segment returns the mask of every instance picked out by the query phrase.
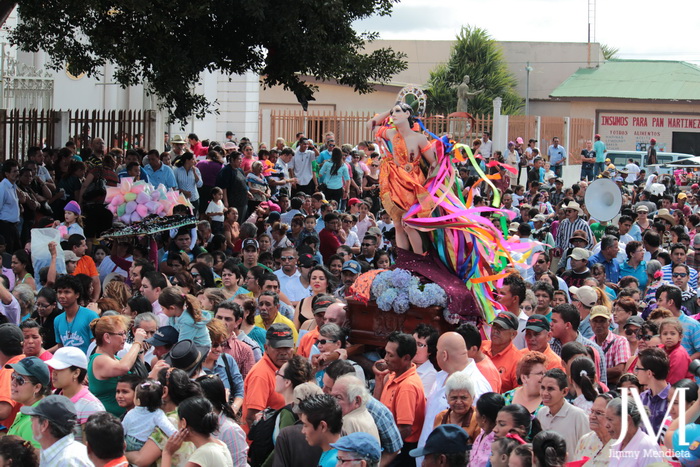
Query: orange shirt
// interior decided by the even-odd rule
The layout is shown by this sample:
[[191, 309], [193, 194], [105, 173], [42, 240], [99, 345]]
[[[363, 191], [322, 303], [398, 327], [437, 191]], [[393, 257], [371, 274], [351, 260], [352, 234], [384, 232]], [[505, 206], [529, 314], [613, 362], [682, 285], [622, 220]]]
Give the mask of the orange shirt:
[[491, 385], [493, 391], [497, 393], [501, 393], [501, 385], [502, 385], [500, 373], [490, 358], [487, 356], [480, 362], [476, 362], [477, 367], [478, 369]]
[[423, 387], [422, 382], [416, 371], [416, 365], [412, 364], [410, 368], [397, 378], [395, 373], [391, 374], [384, 387], [380, 400], [392, 413], [397, 425], [411, 425], [412, 429], [410, 435], [403, 441], [408, 442], [418, 442], [419, 440], [424, 421], [426, 409], [426, 400]]
[[518, 363], [523, 355], [521, 351], [516, 348], [512, 341], [506, 348], [496, 355], [492, 354], [491, 349], [492, 341], [488, 340], [483, 340], [481, 349], [492, 361], [500, 373], [501, 379], [501, 392], [506, 392], [518, 386], [517, 382], [516, 369]]
[[84, 274], [91, 277], [99, 276], [94, 260], [86, 255], [80, 258], [76, 264], [76, 269], [72, 275]]
[[[8, 428], [13, 424], [16, 415], [22, 405], [22, 404], [13, 400], [11, 396], [11, 377], [15, 370], [3, 368], [0, 368], [0, 402], [9, 403], [12, 407], [12, 411], [9, 417], [0, 421], [1, 424]], [[22, 354], [11, 358], [7, 361], [6, 365], [17, 363], [26, 356]]]
[[545, 365], [547, 370], [558, 368], [564, 371], [566, 371], [563, 365], [562, 359], [552, 350], [550, 345], [548, 343], [544, 353], [547, 360]]
[[275, 409], [280, 409], [285, 406], [285, 401], [283, 396], [275, 391], [275, 373], [279, 370], [266, 354], [251, 369], [245, 379], [244, 386], [244, 391], [245, 395], [242, 409], [244, 420], [249, 409], [258, 410], [263, 410], [268, 407]]
[[298, 346], [296, 350], [296, 354], [300, 355], [306, 358], [309, 358], [311, 350], [316, 341], [320, 336], [319, 328], [317, 327], [312, 330], [306, 333], [299, 341]]

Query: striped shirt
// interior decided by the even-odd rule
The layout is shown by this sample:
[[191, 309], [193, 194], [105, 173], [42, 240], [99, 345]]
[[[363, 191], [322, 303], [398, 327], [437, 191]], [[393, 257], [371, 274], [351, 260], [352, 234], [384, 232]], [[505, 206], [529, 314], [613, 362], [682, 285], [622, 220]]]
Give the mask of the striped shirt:
[[610, 368], [620, 364], [621, 363], [626, 363], [631, 355], [629, 344], [627, 340], [624, 336], [615, 334], [609, 331], [608, 334], [601, 346], [605, 355], [606, 367]]
[[[203, 186], [201, 174], [198, 168], [194, 167], [189, 172], [183, 167], [179, 167], [174, 170], [175, 178], [177, 182], [178, 189], [190, 192], [191, 194], [189, 199], [196, 202], [199, 198], [199, 194], [197, 189]], [[195, 172], [196, 172], [198, 179], [195, 183]]]
[[[586, 346], [590, 346], [596, 351], [599, 375], [599, 378], [601, 382], [607, 385], [607, 374], [605, 358], [603, 350], [593, 341], [584, 337], [579, 331], [577, 335], [576, 341]], [[550, 342], [550, 347], [555, 353], [561, 357], [561, 351], [563, 345], [559, 339], [553, 338]], [[700, 323], [698, 323], [699, 327]]]
[[228, 448], [232, 458], [234, 467], [243, 467], [247, 466], [247, 460], [248, 446], [245, 433], [241, 427], [222, 412], [219, 415], [219, 429], [213, 434], [216, 438], [224, 443]]
[[565, 250], [569, 247], [569, 240], [573, 235], [574, 231], [579, 230], [583, 230], [589, 239], [587, 247], [590, 251], [594, 245], [594, 236], [587, 222], [579, 217], [572, 223], [568, 218], [561, 221], [558, 227], [556, 238], [556, 247]]
[[[688, 284], [689, 288], [694, 290], [698, 288], [698, 273], [696, 269], [689, 266], [689, 272], [690, 276]], [[663, 274], [663, 280], [672, 285], [672, 273], [673, 265], [667, 265], [663, 266], [661, 270]]]

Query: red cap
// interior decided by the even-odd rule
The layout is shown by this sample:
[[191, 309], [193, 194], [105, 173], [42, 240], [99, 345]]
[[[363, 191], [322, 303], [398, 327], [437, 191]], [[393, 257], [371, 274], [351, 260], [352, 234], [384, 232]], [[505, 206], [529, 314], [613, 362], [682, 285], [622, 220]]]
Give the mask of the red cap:
[[601, 135], [600, 134], [596, 134], [595, 137], [595, 139], [601, 139]]
[[360, 202], [361, 201], [357, 198], [350, 198], [348, 202], [348, 206], [352, 206]]
[[657, 142], [655, 138], [651, 138], [650, 143], [655, 144], [657, 143], [655, 142]]

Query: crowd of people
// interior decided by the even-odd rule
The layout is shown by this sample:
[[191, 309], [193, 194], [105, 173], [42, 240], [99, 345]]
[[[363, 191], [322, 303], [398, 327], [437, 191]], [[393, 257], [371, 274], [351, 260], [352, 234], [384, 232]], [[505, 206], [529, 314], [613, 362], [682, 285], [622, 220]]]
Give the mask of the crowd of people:
[[[316, 143], [299, 132], [295, 141], [277, 140], [272, 148], [228, 135], [220, 142], [166, 134], [166, 150], [108, 149], [100, 138], [90, 139], [88, 147], [31, 148], [22, 160], [4, 160], [0, 188], [0, 364], [0, 460], [4, 465], [147, 466], [482, 466], [645, 465], [661, 461], [674, 465], [700, 458], [694, 421], [700, 414], [695, 360], [700, 358], [700, 298], [697, 293], [700, 262], [700, 186], [679, 187], [672, 178], [654, 178], [666, 191], [652, 193], [643, 173], [630, 174], [606, 163], [600, 139], [586, 146], [582, 181], [565, 188], [560, 171], [568, 156], [556, 137], [545, 154], [518, 137], [503, 156], [486, 133], [471, 146], [482, 168], [491, 172], [502, 202], [500, 215], [509, 211], [505, 232], [512, 242], [531, 243], [530, 255], [512, 268], [496, 289], [500, 312], [492, 323], [463, 323], [442, 334], [426, 323], [390, 334], [383, 348], [368, 348], [352, 343], [347, 300], [359, 275], [372, 270], [391, 269], [397, 258], [397, 230], [380, 196], [381, 159], [376, 143], [337, 144], [332, 132]], [[127, 177], [178, 190], [190, 201], [173, 212], [197, 216], [197, 223], [149, 236], [104, 238], [101, 233], [118, 225], [104, 205], [105, 191]], [[589, 215], [584, 198], [590, 180], [602, 175], [617, 180], [623, 196], [621, 212], [614, 222], [602, 222]], [[458, 189], [477, 206], [491, 205], [495, 189], [480, 180], [473, 167], [457, 164]], [[36, 270], [32, 230], [56, 228], [62, 240], [41, 246], [51, 263]], [[495, 160], [513, 165], [515, 174], [489, 162]], [[678, 441], [682, 430], [688, 435], [686, 446]], [[629, 389], [640, 396], [621, 397]]]

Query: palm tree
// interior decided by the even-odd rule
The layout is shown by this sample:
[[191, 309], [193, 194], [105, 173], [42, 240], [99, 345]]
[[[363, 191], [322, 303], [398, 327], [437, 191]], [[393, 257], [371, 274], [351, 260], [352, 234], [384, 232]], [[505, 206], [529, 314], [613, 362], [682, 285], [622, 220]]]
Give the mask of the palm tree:
[[617, 58], [617, 54], [619, 53], [619, 48], [607, 45], [608, 44], [601, 44], [600, 46], [603, 56], [606, 61], [609, 60]]
[[502, 97], [502, 114], [518, 114], [523, 106], [523, 99], [515, 92], [516, 78], [509, 72], [503, 57], [502, 51], [494, 39], [483, 29], [465, 25], [458, 34], [449, 59], [446, 63], [441, 64], [431, 71], [428, 86], [427, 114], [448, 114], [455, 111], [457, 106], [457, 87], [466, 75], [470, 75], [470, 88], [484, 91], [469, 100], [469, 112], [474, 115], [491, 113], [493, 106], [492, 102], [495, 97]]

